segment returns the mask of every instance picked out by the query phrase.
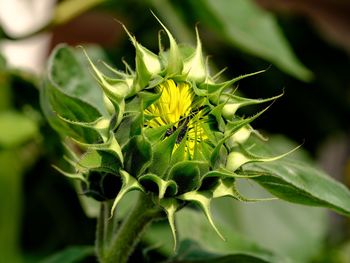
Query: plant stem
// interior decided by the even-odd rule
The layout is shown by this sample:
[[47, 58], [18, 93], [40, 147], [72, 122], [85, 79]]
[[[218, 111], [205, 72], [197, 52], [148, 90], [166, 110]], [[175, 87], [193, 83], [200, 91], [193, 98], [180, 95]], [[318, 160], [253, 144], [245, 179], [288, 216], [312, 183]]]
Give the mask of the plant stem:
[[126, 263], [129, 257], [133, 251], [135, 247], [139, 241], [143, 233], [146, 228], [153, 220], [162, 217], [162, 210], [158, 207], [156, 207], [149, 196], [144, 194], [141, 194], [138, 201], [133, 209], [124, 220], [117, 232], [112, 239], [109, 245], [104, 250], [105, 252], [101, 261], [101, 262], [106, 263]]
[[99, 216], [97, 220], [96, 235], [96, 239], [95, 244], [97, 257], [101, 262], [104, 256], [104, 248], [106, 245], [105, 238], [106, 232], [106, 228], [108, 217], [108, 206], [107, 202], [102, 202], [100, 206], [100, 212]]

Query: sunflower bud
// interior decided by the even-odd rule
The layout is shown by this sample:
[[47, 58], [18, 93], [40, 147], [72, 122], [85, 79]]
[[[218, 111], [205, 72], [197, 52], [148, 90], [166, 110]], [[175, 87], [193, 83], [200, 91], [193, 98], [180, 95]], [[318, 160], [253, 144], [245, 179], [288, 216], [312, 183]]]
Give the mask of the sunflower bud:
[[[266, 99], [248, 99], [235, 94], [236, 89], [234, 85], [240, 79], [256, 74], [249, 74], [223, 82], [216, 82], [216, 78], [210, 75], [205, 63], [199, 34], [196, 29], [197, 42], [195, 48], [180, 48], [170, 31], [158, 20], [165, 31], [170, 43], [168, 51], [162, 47], [158, 55], [141, 45], [131, 33], [124, 27], [136, 51], [135, 70], [126, 64], [127, 71], [123, 72], [106, 65], [111, 72], [108, 77], [95, 65], [85, 53], [103, 94], [101, 100], [105, 101], [106, 113], [102, 114], [75, 98], [68, 98], [72, 106], [70, 115], [64, 114], [58, 102], [61, 93], [52, 98], [50, 102], [62, 122], [76, 132], [82, 131], [78, 137], [71, 136], [76, 143], [86, 150], [85, 154], [71, 158], [70, 162], [75, 169], [74, 173], [61, 172], [70, 177], [83, 181], [83, 192], [99, 201], [114, 198], [111, 214], [125, 194], [130, 191], [138, 190], [150, 195], [153, 203], [163, 208], [167, 215], [176, 243], [174, 216], [175, 212], [190, 202], [195, 202], [202, 209], [209, 222], [221, 236], [212, 219], [210, 211], [210, 203], [215, 198], [226, 196], [245, 201], [236, 188], [236, 179], [245, 176], [242, 166], [249, 162], [271, 161], [284, 156], [269, 158], [257, 157], [245, 148], [245, 143], [254, 132], [250, 123], [262, 114], [264, 110], [251, 117], [244, 118], [237, 115], [237, 110], [241, 107], [273, 101], [279, 96]], [[84, 108], [93, 113], [81, 119], [76, 116], [85, 116]]]

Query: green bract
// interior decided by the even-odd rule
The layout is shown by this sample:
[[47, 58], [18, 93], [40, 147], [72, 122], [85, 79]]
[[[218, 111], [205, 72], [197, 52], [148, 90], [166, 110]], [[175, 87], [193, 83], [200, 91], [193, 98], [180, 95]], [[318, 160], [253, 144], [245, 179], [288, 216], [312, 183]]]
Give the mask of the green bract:
[[[202, 47], [198, 32], [196, 48], [177, 44], [169, 30], [159, 21], [164, 29], [171, 45], [167, 51], [162, 46], [158, 55], [145, 48], [125, 29], [136, 51], [135, 70], [126, 64], [126, 72], [116, 70], [105, 64], [110, 74], [103, 73], [86, 55], [102, 93], [91, 94], [88, 101], [87, 96], [81, 98], [79, 92], [71, 96], [56, 87], [63, 84], [48, 78], [43, 95], [49, 98], [42, 103], [52, 112], [47, 115], [53, 127], [70, 138], [85, 151], [80, 157], [71, 149], [69, 161], [75, 171], [71, 173], [59, 170], [65, 175], [82, 181], [83, 192], [99, 201], [114, 199], [111, 215], [125, 194], [133, 190], [139, 190], [151, 196], [154, 204], [163, 208], [167, 216], [176, 242], [174, 215], [178, 210], [190, 202], [196, 203], [203, 211], [209, 222], [221, 237], [223, 237], [213, 223], [209, 205], [213, 199], [226, 196], [243, 201], [257, 201], [241, 196], [236, 187], [237, 178], [251, 178], [258, 175], [246, 174], [242, 167], [247, 163], [272, 161], [285, 156], [267, 157], [257, 156], [244, 146], [247, 139], [257, 133], [249, 124], [262, 114], [267, 108], [253, 116], [244, 118], [236, 114], [238, 109], [245, 106], [273, 101], [280, 96], [264, 99], [249, 99], [238, 96], [234, 85], [241, 79], [261, 72], [244, 75], [224, 82], [218, 82], [218, 76], [211, 76], [202, 51]], [[85, 73], [73, 67], [75, 62], [71, 61], [72, 74], [85, 77]], [[70, 56], [68, 48], [63, 52], [58, 48], [53, 56]], [[73, 91], [76, 84], [68, 79]], [[90, 82], [83, 85], [95, 85]]]

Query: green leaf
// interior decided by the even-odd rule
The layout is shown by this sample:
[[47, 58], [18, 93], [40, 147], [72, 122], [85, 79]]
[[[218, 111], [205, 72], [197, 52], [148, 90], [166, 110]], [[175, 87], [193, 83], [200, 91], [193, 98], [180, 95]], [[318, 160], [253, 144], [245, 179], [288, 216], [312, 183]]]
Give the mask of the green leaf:
[[301, 80], [308, 81], [312, 78], [312, 74], [296, 57], [278, 25], [274, 16], [270, 13], [260, 8], [251, 0], [237, 0], [233, 1], [219, 0], [216, 1], [204, 0], [198, 1], [190, 1], [194, 6], [203, 22], [210, 24], [218, 33], [226, 38], [227, 42], [248, 53], [262, 58], [272, 63], [285, 72]]
[[114, 128], [111, 128], [111, 125], [114, 125], [116, 121], [113, 121], [117, 118], [113, 118], [110, 120], [106, 118], [101, 117], [91, 122], [85, 122], [73, 121], [65, 118], [57, 114], [57, 118], [58, 117], [65, 122], [69, 124], [71, 124], [75, 126], [78, 126], [94, 130], [97, 134], [98, 133], [102, 140], [103, 141], [107, 141], [108, 139], [109, 134], [109, 130]]
[[80, 50], [76, 50], [64, 45], [59, 45], [53, 50], [48, 63], [48, 74], [49, 80], [55, 84], [57, 89], [75, 98], [79, 98], [98, 110], [101, 114], [106, 115], [107, 113], [106, 109], [103, 103], [103, 95], [101, 90], [98, 86], [96, 81], [92, 76], [88, 62], [83, 63], [82, 59], [75, 53], [82, 51]]
[[24, 115], [14, 111], [5, 111], [0, 113], [0, 147], [8, 148], [17, 146], [29, 140], [38, 135], [38, 127], [36, 122]]
[[188, 239], [181, 242], [180, 248], [177, 256], [175, 257], [180, 260], [176, 260], [169, 261], [175, 263], [230, 263], [234, 262], [247, 263], [268, 263], [268, 262], [258, 257], [251, 255], [243, 253], [239, 253], [222, 256], [217, 255], [217, 254], [206, 251], [196, 242]]
[[[101, 116], [96, 109], [83, 101], [77, 98], [69, 96], [55, 88], [51, 86], [50, 91], [49, 100], [53, 111], [58, 114], [64, 118], [69, 120], [73, 122], [75, 121], [80, 122], [92, 122], [96, 120], [101, 117]], [[83, 138], [83, 141], [95, 141], [97, 137], [97, 133], [90, 128], [85, 128], [80, 125], [76, 125], [69, 123], [73, 130], [77, 132], [81, 137], [77, 138]]]
[[[278, 263], [290, 263], [288, 259], [271, 252], [259, 245], [245, 238], [230, 226], [231, 221], [224, 221], [219, 218], [215, 217], [215, 221], [220, 225], [220, 228], [224, 234], [225, 232], [226, 242], [221, 239], [214, 231], [205, 218], [202, 213], [188, 208], [183, 208], [175, 214], [176, 216], [176, 228], [180, 241], [186, 240], [190, 240], [199, 246], [204, 255], [211, 257], [218, 257], [218, 259], [225, 256], [244, 255], [259, 259], [263, 262]], [[158, 222], [160, 223], [153, 224], [146, 234], [144, 238], [147, 242], [158, 247], [159, 251], [166, 255], [172, 255], [173, 253], [171, 238], [172, 238], [171, 231], [168, 225], [163, 222]], [[178, 260], [185, 257], [183, 254]], [[193, 258], [188, 259], [193, 261]]]
[[339, 213], [350, 216], [350, 191], [345, 186], [328, 176], [323, 172], [319, 170], [307, 163], [300, 162], [289, 160], [280, 160], [269, 163], [252, 164], [246, 167], [250, 170], [258, 171], [262, 173], [262, 175], [253, 179], [269, 191], [274, 195], [280, 198], [291, 202], [309, 205], [328, 207]]
[[[330, 208], [341, 214], [350, 215], [350, 192], [348, 188], [330, 177], [318, 169], [309, 161], [296, 160], [291, 158], [286, 157], [272, 162], [264, 163], [256, 163], [248, 164], [243, 167], [246, 172], [253, 171], [261, 174], [262, 176], [251, 178], [257, 182], [273, 194], [280, 198], [291, 202], [309, 205], [321, 206]], [[255, 146], [251, 151], [270, 153], [269, 144], [256, 141], [251, 141]]]
[[268, 262], [275, 262], [277, 263], [288, 262], [287, 260], [274, 254], [242, 236], [230, 228], [226, 222], [220, 221], [216, 217], [215, 220], [218, 224], [225, 234], [226, 242], [222, 241], [214, 232], [201, 214], [192, 210], [187, 209], [183, 209], [178, 212], [177, 221], [179, 236], [182, 239], [191, 239], [197, 241], [198, 243], [203, 249], [219, 255], [227, 255], [239, 253], [251, 255], [259, 258]]
[[[228, 238], [235, 233], [243, 236], [273, 252], [289, 258], [291, 262], [300, 263], [310, 262], [319, 253], [323, 246], [327, 231], [327, 214], [325, 209], [303, 206], [285, 202], [281, 200], [249, 203], [243, 202], [238, 202], [233, 199], [224, 198], [216, 199], [212, 202], [212, 212], [216, 216], [215, 222], [223, 222], [231, 229], [224, 233]], [[243, 194], [251, 198], [265, 198], [270, 196], [263, 188], [258, 185], [243, 181], [238, 184], [238, 187]]]
[[65, 249], [50, 256], [39, 262], [42, 263], [61, 263], [63, 262], [68, 263], [72, 263], [81, 262], [86, 258], [94, 255], [94, 251], [95, 251], [94, 247], [90, 246], [73, 246], [75, 247], [70, 247]]
[[84, 141], [95, 141], [98, 135], [93, 130], [69, 124], [60, 119], [56, 115], [55, 111], [61, 116], [72, 121], [86, 122], [90, 122], [94, 121], [101, 116], [107, 116], [107, 111], [103, 103], [103, 98], [101, 90], [97, 86], [95, 81], [90, 75], [88, 71], [88, 67], [78, 60], [73, 51], [73, 50], [63, 45], [59, 45], [52, 53], [49, 60], [48, 71], [40, 93], [41, 105], [45, 115], [53, 127], [62, 134], [71, 136]]

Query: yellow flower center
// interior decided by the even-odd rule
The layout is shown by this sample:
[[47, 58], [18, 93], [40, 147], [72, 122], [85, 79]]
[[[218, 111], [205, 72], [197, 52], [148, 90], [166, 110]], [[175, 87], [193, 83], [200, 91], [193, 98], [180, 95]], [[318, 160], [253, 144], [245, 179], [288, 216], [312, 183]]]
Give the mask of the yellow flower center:
[[195, 95], [189, 84], [184, 82], [176, 83], [172, 80], [167, 80], [156, 88], [161, 94], [160, 98], [153, 104], [144, 111], [145, 114], [153, 118], [146, 123], [148, 127], [153, 128], [172, 125], [166, 132], [166, 136], [170, 136], [175, 130], [180, 129], [174, 150], [178, 147], [182, 140], [186, 140], [186, 151], [192, 157], [194, 153], [196, 145], [200, 142], [208, 138], [202, 126], [204, 114], [200, 108], [193, 108], [193, 100]]

